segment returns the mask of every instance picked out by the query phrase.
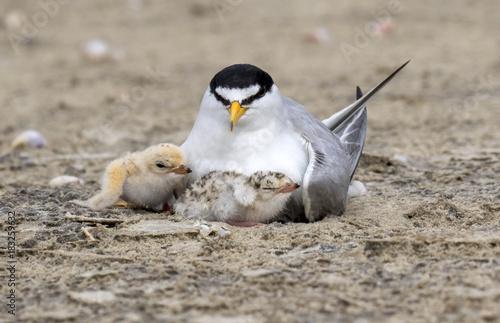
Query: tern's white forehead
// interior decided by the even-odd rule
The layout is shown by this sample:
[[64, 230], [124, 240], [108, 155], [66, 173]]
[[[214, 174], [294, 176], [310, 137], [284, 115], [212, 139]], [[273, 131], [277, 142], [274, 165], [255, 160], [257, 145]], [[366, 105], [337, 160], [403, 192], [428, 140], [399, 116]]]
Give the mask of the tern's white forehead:
[[235, 101], [239, 101], [240, 102], [245, 99], [256, 94], [260, 89], [260, 86], [258, 84], [245, 88], [234, 88], [218, 87], [214, 90], [225, 99], [231, 102]]

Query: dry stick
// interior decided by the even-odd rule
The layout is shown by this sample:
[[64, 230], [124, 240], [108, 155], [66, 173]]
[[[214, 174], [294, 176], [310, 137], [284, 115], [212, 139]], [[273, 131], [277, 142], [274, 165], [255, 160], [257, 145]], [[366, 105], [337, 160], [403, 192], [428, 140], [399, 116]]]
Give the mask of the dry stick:
[[83, 227], [81, 228], [84, 234], [92, 241], [96, 241], [96, 239], [92, 236], [88, 230], [90, 228]]
[[346, 220], [346, 222], [356, 227], [363, 229], [364, 227], [364, 226], [355, 222], [350, 220]]
[[119, 261], [124, 261], [131, 262], [134, 260], [129, 258], [117, 255], [102, 255], [89, 252], [77, 252], [73, 251], [53, 250], [38, 250], [39, 253], [47, 254], [51, 254], [68, 257], [83, 257], [87, 259], [94, 260], [99, 259], [111, 259]]
[[82, 227], [82, 230], [85, 235], [92, 241], [96, 241], [96, 240], [89, 231], [100, 230], [102, 230], [107, 231], [107, 230], [104, 226], [100, 225], [97, 227]]
[[101, 218], [87, 217], [81, 216], [65, 215], [65, 218], [76, 222], [89, 222], [93, 223], [110, 224], [120, 224], [124, 222], [124, 220], [120, 219], [105, 218]]

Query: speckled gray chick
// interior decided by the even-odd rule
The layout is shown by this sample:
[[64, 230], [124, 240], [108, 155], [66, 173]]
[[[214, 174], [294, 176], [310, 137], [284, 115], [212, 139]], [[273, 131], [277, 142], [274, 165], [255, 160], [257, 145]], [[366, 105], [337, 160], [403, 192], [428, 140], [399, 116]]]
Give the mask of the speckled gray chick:
[[289, 177], [282, 173], [269, 171], [258, 171], [249, 176], [232, 171], [213, 171], [206, 174], [193, 183], [186, 191], [184, 195], [175, 203], [174, 208], [176, 213], [186, 217], [214, 221], [219, 221], [238, 226], [255, 226], [269, 221], [278, 216], [284, 209], [291, 193], [300, 186], [293, 182]]

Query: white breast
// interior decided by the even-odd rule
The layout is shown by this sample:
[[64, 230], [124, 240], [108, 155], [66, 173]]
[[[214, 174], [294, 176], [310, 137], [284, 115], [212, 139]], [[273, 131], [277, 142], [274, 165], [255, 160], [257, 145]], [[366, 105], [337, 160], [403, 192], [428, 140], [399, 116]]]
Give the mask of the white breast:
[[227, 131], [218, 131], [213, 128], [212, 133], [199, 136], [191, 136], [182, 147], [187, 155], [188, 163], [193, 172], [189, 181], [193, 181], [209, 171], [216, 170], [222, 171], [233, 170], [249, 175], [260, 170], [267, 170], [281, 172], [287, 175], [301, 185], [308, 163], [308, 154], [302, 143], [300, 135], [291, 127], [279, 126], [275, 131], [268, 128], [255, 131], [239, 131], [235, 129], [230, 137]]

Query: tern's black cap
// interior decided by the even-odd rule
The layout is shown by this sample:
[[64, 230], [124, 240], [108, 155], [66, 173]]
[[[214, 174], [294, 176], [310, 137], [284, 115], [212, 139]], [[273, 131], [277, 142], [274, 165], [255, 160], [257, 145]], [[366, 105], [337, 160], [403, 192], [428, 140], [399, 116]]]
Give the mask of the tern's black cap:
[[270, 75], [258, 67], [248, 64], [237, 64], [225, 68], [216, 74], [210, 82], [210, 91], [217, 96], [215, 90], [218, 87], [234, 89], [235, 88], [243, 89], [255, 85], [259, 85], [263, 94], [269, 91], [274, 83]]

